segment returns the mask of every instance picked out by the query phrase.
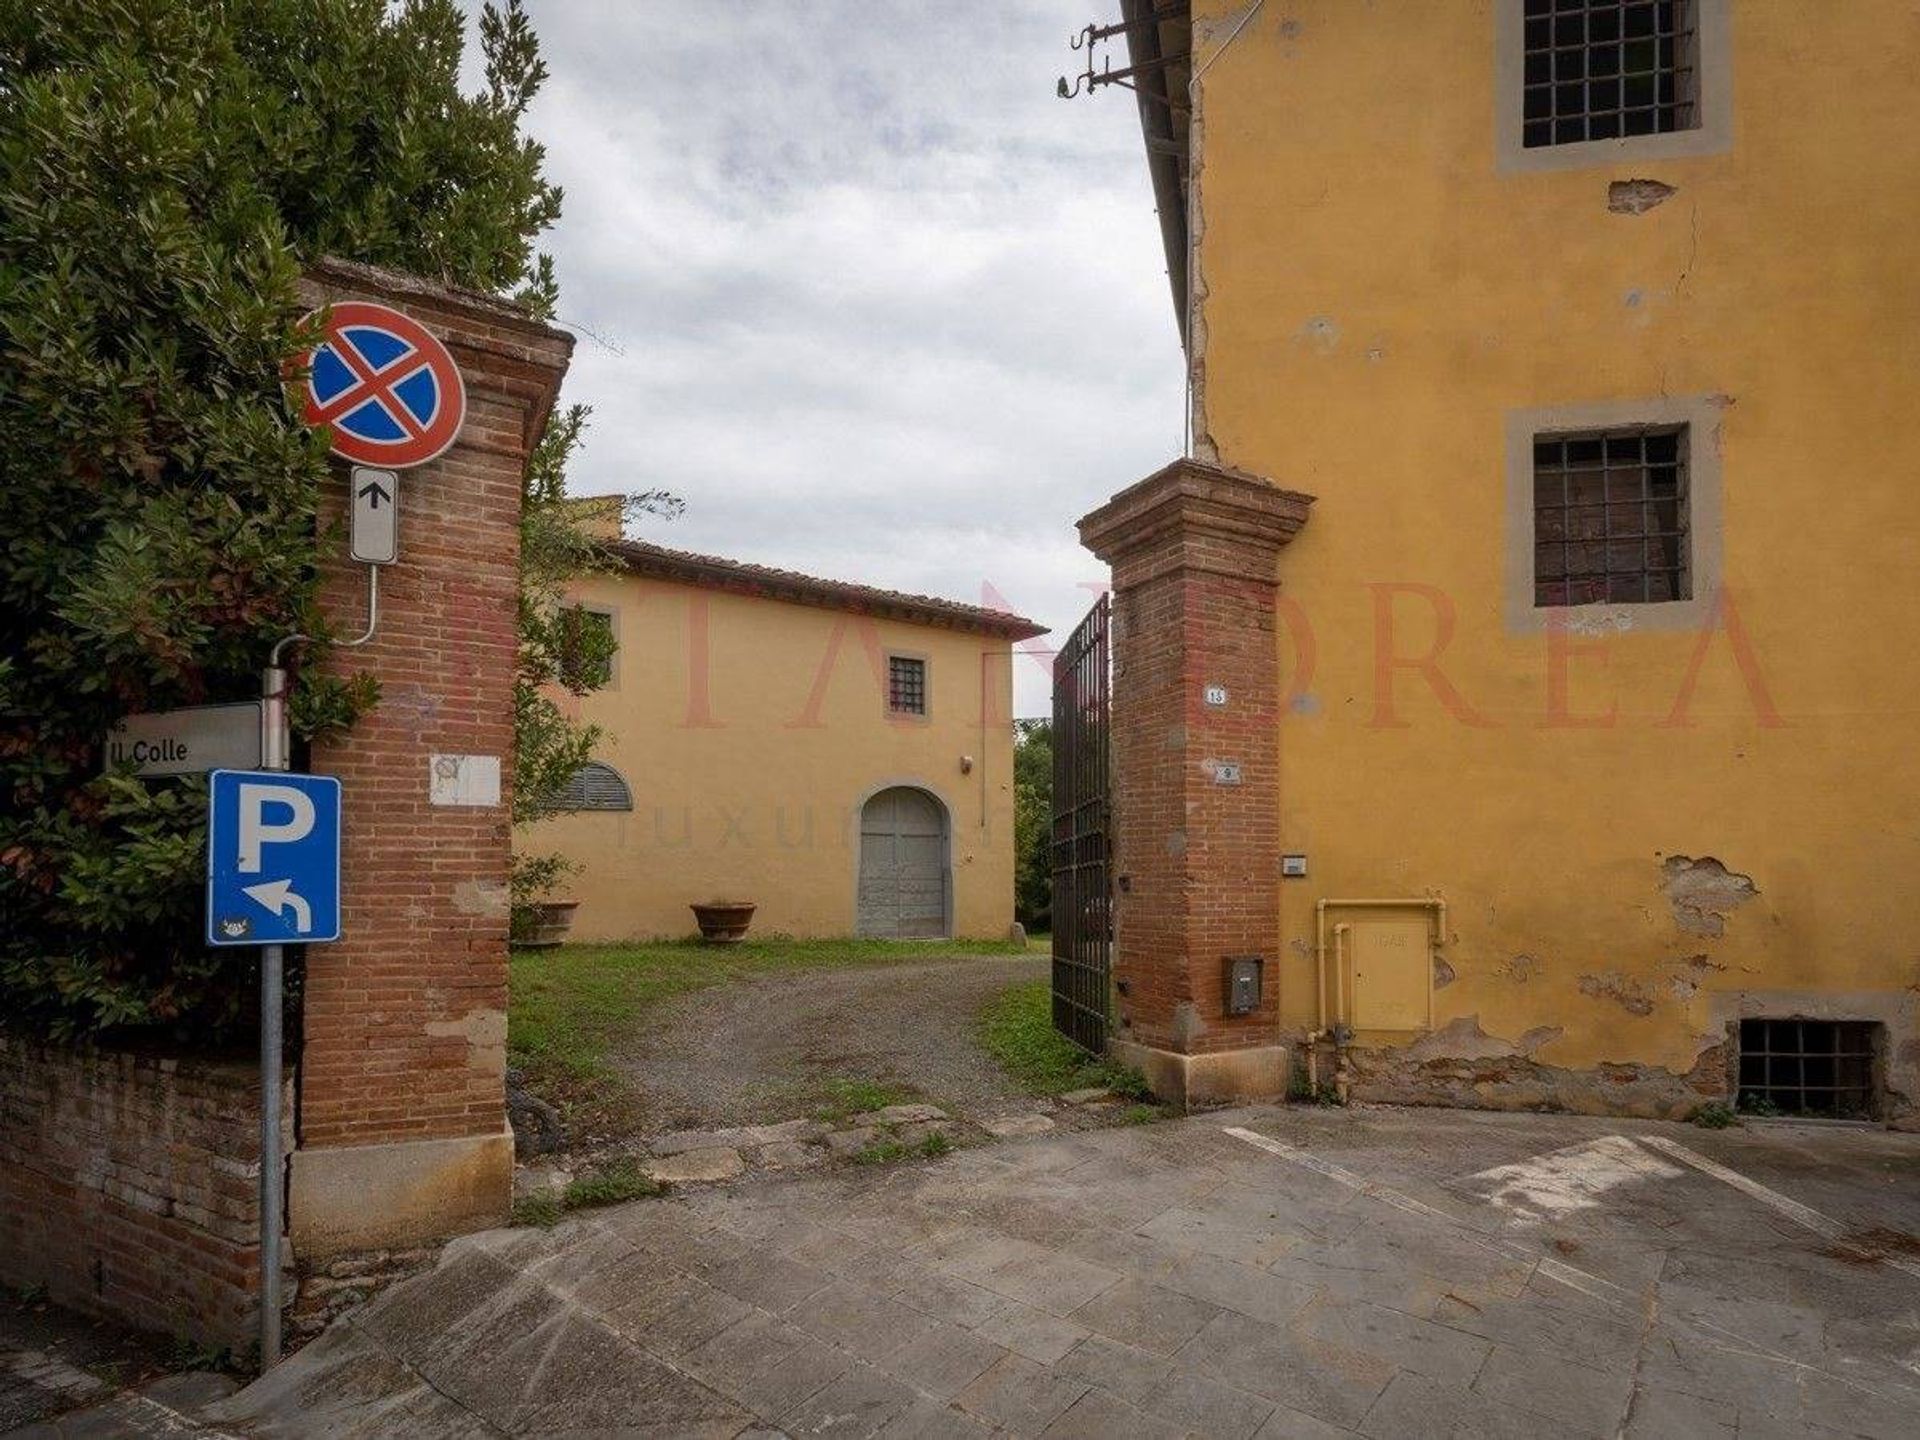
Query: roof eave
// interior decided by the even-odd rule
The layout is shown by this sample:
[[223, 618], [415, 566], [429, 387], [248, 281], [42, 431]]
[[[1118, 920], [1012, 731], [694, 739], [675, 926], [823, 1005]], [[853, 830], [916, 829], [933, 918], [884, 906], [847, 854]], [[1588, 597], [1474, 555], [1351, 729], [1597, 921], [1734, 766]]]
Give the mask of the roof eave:
[[1047, 634], [1047, 628], [1025, 617], [928, 597], [922, 598], [842, 581], [837, 581], [629, 541], [611, 543], [606, 548], [629, 573], [691, 584], [709, 589], [805, 605], [1016, 641]]
[[1186, 9], [1155, 22], [1154, 12], [1165, 8], [1166, 0], [1120, 0], [1131, 66], [1143, 67], [1135, 91], [1176, 319], [1183, 347], [1187, 344], [1188, 312], [1188, 243], [1187, 190], [1182, 161], [1188, 146], [1188, 128], [1184, 94], [1177, 108], [1168, 81], [1174, 68], [1158, 64], [1167, 53], [1179, 54], [1185, 44], [1170, 53], [1164, 44], [1163, 28], [1174, 34], [1191, 31], [1190, 12]]

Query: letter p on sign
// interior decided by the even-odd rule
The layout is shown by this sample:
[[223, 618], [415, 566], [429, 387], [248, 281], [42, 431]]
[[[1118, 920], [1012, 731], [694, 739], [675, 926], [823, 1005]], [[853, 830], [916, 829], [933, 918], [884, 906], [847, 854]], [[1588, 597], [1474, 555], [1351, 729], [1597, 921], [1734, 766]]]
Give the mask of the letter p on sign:
[[[312, 800], [304, 791], [289, 785], [246, 783], [241, 786], [239, 794], [238, 869], [243, 873], [258, 873], [262, 870], [261, 849], [263, 845], [295, 843], [303, 839], [314, 829], [316, 817]], [[271, 823], [266, 817], [269, 806], [285, 812], [286, 818]]]

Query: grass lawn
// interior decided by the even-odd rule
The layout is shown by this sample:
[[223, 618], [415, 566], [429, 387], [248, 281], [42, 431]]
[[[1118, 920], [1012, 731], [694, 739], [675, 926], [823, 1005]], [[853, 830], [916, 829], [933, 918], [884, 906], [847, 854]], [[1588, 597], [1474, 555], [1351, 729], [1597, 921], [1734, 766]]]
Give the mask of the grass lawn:
[[846, 939], [806, 940], [766, 938], [729, 946], [710, 946], [694, 940], [634, 944], [582, 945], [515, 952], [510, 960], [509, 1061], [526, 1072], [533, 1089], [568, 1112], [568, 1118], [596, 1130], [623, 1129], [631, 1097], [608, 1061], [609, 1052], [650, 1007], [692, 990], [772, 973], [914, 962], [947, 955], [1014, 954], [1021, 950], [1010, 943], [989, 941], [909, 942]]
[[1050, 982], [1042, 981], [1010, 988], [982, 1013], [981, 1042], [1019, 1084], [1035, 1095], [1054, 1095], [1101, 1085], [1122, 1096], [1143, 1099], [1150, 1095], [1139, 1073], [1080, 1049], [1053, 1028]]

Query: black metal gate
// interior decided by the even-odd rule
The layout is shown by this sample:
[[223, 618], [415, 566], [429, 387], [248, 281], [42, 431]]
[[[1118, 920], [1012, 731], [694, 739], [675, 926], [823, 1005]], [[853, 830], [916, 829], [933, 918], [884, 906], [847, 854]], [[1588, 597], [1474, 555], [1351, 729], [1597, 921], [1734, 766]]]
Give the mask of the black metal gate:
[[1111, 940], [1109, 690], [1110, 601], [1104, 595], [1070, 636], [1055, 660], [1053, 701], [1052, 960], [1053, 1021], [1056, 1029], [1080, 1046], [1103, 1054], [1108, 1031]]

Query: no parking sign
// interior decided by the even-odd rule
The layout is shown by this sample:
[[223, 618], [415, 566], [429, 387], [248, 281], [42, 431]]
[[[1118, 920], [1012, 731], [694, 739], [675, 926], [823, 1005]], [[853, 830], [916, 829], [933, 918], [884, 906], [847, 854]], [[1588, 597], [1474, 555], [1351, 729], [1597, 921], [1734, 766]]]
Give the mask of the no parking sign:
[[311, 354], [303, 417], [307, 423], [328, 428], [334, 453], [356, 464], [395, 469], [421, 465], [439, 456], [454, 443], [464, 418], [465, 396], [462, 376], [445, 346], [418, 321], [398, 310], [371, 302], [347, 301], [331, 306], [325, 336]]

